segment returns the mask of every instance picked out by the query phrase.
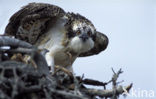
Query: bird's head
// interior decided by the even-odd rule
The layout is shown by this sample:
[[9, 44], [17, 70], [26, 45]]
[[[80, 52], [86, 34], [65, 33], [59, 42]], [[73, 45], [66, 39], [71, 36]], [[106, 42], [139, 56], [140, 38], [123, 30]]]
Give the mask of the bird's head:
[[72, 17], [74, 17], [72, 21], [71, 22], [69, 33], [70, 43], [70, 48], [75, 52], [79, 53], [86, 52], [92, 49], [94, 46], [95, 27], [93, 25], [89, 20], [82, 16], [78, 14], [73, 14], [72, 12]]

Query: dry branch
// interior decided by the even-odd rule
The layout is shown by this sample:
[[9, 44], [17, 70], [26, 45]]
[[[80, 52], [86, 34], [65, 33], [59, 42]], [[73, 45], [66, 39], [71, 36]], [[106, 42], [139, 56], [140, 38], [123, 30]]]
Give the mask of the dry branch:
[[14, 38], [6, 36], [2, 36], [1, 34], [0, 39], [0, 46], [4, 46], [17, 47], [28, 48], [32, 48], [32, 45], [28, 43]]
[[[103, 90], [93, 89], [88, 89], [90, 88], [82, 90], [83, 91], [84, 91], [91, 95], [94, 95], [102, 97], [112, 97], [114, 94], [114, 90], [113, 89], [111, 90]], [[129, 93], [130, 88], [131, 90], [132, 84], [129, 85], [124, 87], [124, 88], [121, 86], [119, 86], [116, 90], [117, 95], [122, 94], [124, 91], [125, 88]]]

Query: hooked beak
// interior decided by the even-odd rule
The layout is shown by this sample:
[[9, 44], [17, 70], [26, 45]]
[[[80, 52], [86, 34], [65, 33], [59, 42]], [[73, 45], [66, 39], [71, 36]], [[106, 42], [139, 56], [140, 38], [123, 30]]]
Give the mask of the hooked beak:
[[79, 38], [81, 38], [84, 43], [89, 37], [87, 33], [84, 33], [80, 35]]

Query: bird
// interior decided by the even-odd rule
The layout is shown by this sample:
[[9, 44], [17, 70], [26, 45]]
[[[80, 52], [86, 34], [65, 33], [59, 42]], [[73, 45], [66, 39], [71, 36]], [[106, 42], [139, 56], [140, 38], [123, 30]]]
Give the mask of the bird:
[[52, 73], [53, 71], [55, 66], [60, 66], [65, 68], [71, 72], [73, 72], [73, 66], [72, 66], [75, 60], [79, 57], [85, 57], [89, 56], [96, 55], [105, 50], [107, 47], [109, 41], [108, 37], [104, 34], [96, 30], [96, 29], [90, 20], [83, 16], [78, 13], [68, 12], [64, 11], [61, 7], [51, 4], [45, 3], [37, 3], [33, 2], [26, 5], [21, 8], [21, 9], [11, 16], [7, 25], [4, 32], [4, 35], [11, 36], [16, 38], [27, 42], [33, 45], [38, 47], [38, 49], [47, 49], [48, 51], [45, 56], [48, 66], [51, 66]]

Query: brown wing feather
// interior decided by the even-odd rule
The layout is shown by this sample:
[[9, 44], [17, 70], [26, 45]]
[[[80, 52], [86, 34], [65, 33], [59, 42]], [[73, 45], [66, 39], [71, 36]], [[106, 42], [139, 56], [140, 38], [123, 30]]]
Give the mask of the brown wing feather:
[[84, 57], [98, 54], [102, 51], [106, 49], [109, 41], [106, 35], [97, 31], [96, 34], [95, 38], [95, 42], [94, 46], [90, 51], [83, 53], [80, 54], [79, 57]]
[[[22, 27], [22, 29], [28, 31], [28, 33], [30, 33], [30, 30], [34, 32], [34, 31], [36, 32], [35, 35], [37, 35], [35, 39], [40, 35], [47, 29], [47, 25], [48, 21], [52, 21], [50, 20], [56, 21], [56, 18], [63, 16], [65, 13], [65, 11], [59, 7], [54, 5], [42, 3], [31, 3], [25, 6], [20, 10], [13, 15], [10, 19], [10, 20], [7, 26], [6, 25], [5, 33], [6, 35], [10, 35], [14, 36], [19, 39], [21, 39], [27, 41], [25, 38], [23, 38], [29, 34], [24, 33], [22, 35], [21, 32], [19, 37], [18, 33], [19, 27]], [[29, 41], [28, 41], [29, 43], [33, 43]], [[37, 23], [38, 27], [36, 25]], [[33, 33], [32, 35], [34, 35]], [[37, 30], [39, 31], [36, 31]]]

